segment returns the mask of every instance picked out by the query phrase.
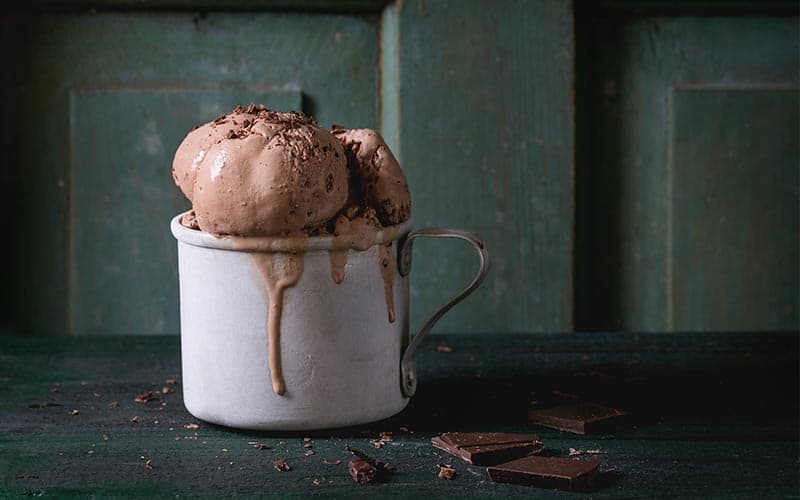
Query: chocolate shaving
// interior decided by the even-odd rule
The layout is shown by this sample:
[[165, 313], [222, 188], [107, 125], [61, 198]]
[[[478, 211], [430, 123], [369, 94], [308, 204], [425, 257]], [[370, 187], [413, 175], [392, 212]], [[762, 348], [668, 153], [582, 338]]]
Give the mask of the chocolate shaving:
[[455, 477], [457, 473], [456, 469], [448, 465], [442, 463], [436, 464], [439, 468], [438, 477], [441, 479], [451, 480]]
[[282, 472], [287, 472], [291, 470], [291, 468], [284, 460], [280, 459], [273, 462], [273, 466], [277, 471]]
[[387, 475], [394, 471], [390, 464], [379, 461], [346, 444], [346, 450], [358, 458], [349, 462], [348, 467], [351, 477], [357, 482], [362, 484], [383, 481]]
[[134, 400], [135, 402], [140, 403], [145, 403], [155, 398], [155, 395], [152, 390], [147, 392], [142, 394], [137, 395]]

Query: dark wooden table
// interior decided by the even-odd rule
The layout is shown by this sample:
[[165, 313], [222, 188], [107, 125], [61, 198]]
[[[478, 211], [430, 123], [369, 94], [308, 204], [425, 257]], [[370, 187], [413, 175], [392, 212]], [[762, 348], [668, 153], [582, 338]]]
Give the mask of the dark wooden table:
[[[222, 494], [305, 496], [502, 497], [777, 498], [800, 496], [798, 456], [798, 334], [778, 333], [726, 334], [594, 334], [431, 336], [419, 356], [420, 388], [407, 410], [392, 419], [366, 426], [326, 432], [276, 434], [238, 431], [200, 422], [185, 411], [181, 398], [179, 341], [178, 337], [35, 338], [0, 336], [0, 496], [124, 495], [129, 496], [211, 496]], [[619, 472], [616, 482], [592, 494], [543, 490], [489, 482], [484, 467], [470, 466], [431, 447], [430, 438], [441, 431], [535, 431], [545, 443], [548, 453], [565, 457], [571, 449], [604, 451], [598, 458]], [[533, 400], [540, 405], [571, 398], [592, 401], [628, 411], [633, 424], [611, 435], [581, 436], [530, 426], [525, 419]], [[348, 476], [346, 443], [394, 465], [397, 472], [384, 484], [359, 485]], [[437, 464], [441, 462], [452, 464], [459, 473], [452, 481], [437, 478]], [[393, 431], [393, 440], [376, 449], [371, 443], [383, 431]], [[288, 472], [277, 472], [271, 464], [281, 458], [292, 467]], [[148, 402], [135, 402], [137, 395], [153, 390], [156, 396]], [[450, 346], [453, 352], [441, 352], [437, 346]], [[269, 447], [256, 449], [256, 441]], [[163, 395], [162, 387], [175, 389]]]

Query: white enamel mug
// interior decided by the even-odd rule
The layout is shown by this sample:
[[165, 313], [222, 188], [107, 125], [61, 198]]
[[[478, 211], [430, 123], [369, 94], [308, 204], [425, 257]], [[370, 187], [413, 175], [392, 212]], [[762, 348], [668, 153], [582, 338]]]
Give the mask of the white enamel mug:
[[[181, 214], [171, 220], [171, 231], [178, 241], [183, 392], [186, 409], [200, 420], [237, 428], [260, 430], [309, 430], [356, 425], [387, 418], [404, 409], [417, 387], [412, 357], [424, 337], [443, 314], [482, 283], [489, 269], [488, 253], [479, 237], [466, 231], [449, 229], [427, 229], [411, 232], [410, 222], [380, 231], [376, 244], [365, 250], [348, 249], [332, 237], [286, 238], [217, 238], [205, 232], [181, 226]], [[433, 314], [413, 340], [409, 341], [409, 277], [413, 240], [420, 237], [448, 237], [469, 241], [479, 255], [480, 267], [472, 282], [448, 303]], [[288, 256], [303, 261], [298, 281], [282, 291], [278, 341], [267, 337], [271, 303], [258, 258]], [[285, 388], [280, 395], [273, 387], [277, 376]]]

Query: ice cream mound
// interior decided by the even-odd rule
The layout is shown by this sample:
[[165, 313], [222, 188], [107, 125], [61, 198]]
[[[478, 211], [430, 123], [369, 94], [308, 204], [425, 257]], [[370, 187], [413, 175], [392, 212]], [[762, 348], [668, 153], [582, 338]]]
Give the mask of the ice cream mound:
[[173, 176], [176, 183], [192, 203], [193, 209], [182, 221], [185, 226], [202, 230], [217, 236], [228, 235], [244, 236], [333, 235], [363, 231], [365, 226], [376, 228], [394, 226], [410, 218], [410, 195], [405, 177], [397, 161], [379, 134], [369, 129], [348, 129], [335, 125], [332, 133], [318, 126], [314, 120], [300, 112], [276, 112], [252, 104], [246, 107], [241, 106], [191, 131], [177, 149], [173, 162]]

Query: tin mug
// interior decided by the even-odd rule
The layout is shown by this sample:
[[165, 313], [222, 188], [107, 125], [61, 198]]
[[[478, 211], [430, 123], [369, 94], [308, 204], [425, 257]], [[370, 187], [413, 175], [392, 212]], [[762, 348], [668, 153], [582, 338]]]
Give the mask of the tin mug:
[[[489, 268], [488, 253], [481, 239], [471, 232], [454, 229], [424, 229], [411, 232], [411, 221], [378, 232], [375, 244], [363, 249], [354, 249], [331, 236], [297, 238], [219, 237], [181, 225], [182, 213], [171, 220], [171, 230], [178, 242], [183, 400], [188, 411], [200, 420], [231, 427], [258, 430], [309, 430], [357, 425], [387, 418], [403, 410], [418, 386], [413, 361], [417, 348], [439, 318], [483, 282]], [[432, 314], [412, 340], [409, 336], [409, 280], [413, 242], [418, 238], [457, 238], [471, 243], [479, 258], [479, 269], [471, 282], [448, 303]]]

